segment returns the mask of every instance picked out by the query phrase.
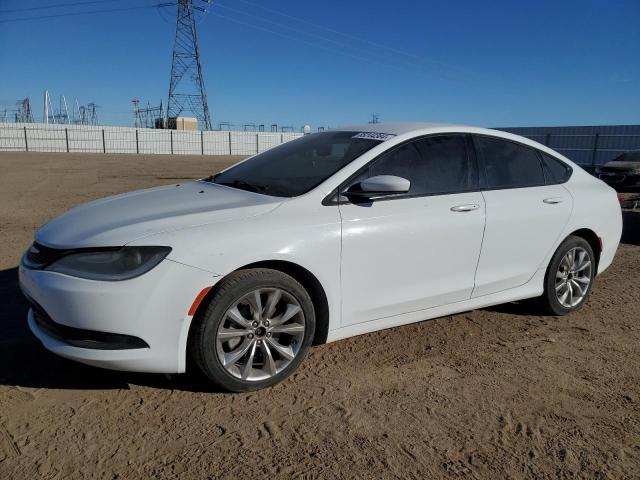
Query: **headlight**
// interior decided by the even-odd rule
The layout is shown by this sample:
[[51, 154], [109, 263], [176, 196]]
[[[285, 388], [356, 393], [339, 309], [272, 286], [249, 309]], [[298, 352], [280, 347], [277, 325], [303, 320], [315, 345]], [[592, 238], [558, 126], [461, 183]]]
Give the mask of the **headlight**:
[[113, 281], [127, 280], [141, 275], [152, 269], [162, 261], [171, 251], [171, 247], [142, 246], [144, 247], [124, 247], [117, 249], [106, 249], [83, 251], [67, 254], [45, 268], [48, 271], [56, 272], [72, 276], [94, 280]]

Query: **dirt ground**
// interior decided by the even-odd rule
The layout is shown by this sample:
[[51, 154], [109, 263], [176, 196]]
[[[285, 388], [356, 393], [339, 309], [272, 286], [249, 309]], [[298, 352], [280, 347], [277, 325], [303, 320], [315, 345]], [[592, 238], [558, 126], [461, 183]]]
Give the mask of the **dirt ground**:
[[298, 372], [278, 386], [251, 394], [220, 394], [193, 375], [171, 377], [103, 371], [58, 358], [46, 352], [30, 334], [25, 323], [26, 305], [17, 286], [16, 265], [39, 225], [76, 204], [112, 193], [208, 175], [229, 162], [229, 158], [68, 154], [3, 154], [0, 160], [0, 479], [62, 478], [420, 478], [567, 478], [616, 479], [640, 477], [640, 212], [624, 212], [624, 239], [612, 268], [597, 279], [590, 299], [583, 309], [565, 318], [538, 316], [529, 304], [513, 304], [460, 314], [314, 347]]

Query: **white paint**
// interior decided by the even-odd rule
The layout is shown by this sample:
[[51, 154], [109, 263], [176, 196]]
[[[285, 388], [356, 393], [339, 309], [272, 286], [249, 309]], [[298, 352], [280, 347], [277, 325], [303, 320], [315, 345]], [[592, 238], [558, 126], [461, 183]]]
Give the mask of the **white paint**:
[[[485, 219], [484, 202], [480, 192], [449, 195], [410, 198], [377, 202], [365, 206], [348, 203], [339, 206], [342, 218], [342, 310], [344, 326], [469, 299], [474, 286], [474, 276], [480, 250]], [[452, 212], [451, 207], [463, 204], [477, 204], [482, 207], [472, 212]]]
[[[487, 214], [483, 248], [478, 265], [473, 296], [482, 296], [525, 284], [536, 272], [547, 255], [556, 244], [571, 215], [573, 200], [566, 188], [561, 184], [536, 187], [487, 191], [482, 192], [486, 205]], [[556, 197], [562, 202], [554, 204], [546, 204], [544, 199]]]
[[[38, 241], [50, 246], [87, 247], [110, 245], [168, 245], [173, 249], [168, 258], [151, 271], [135, 279], [119, 282], [102, 282], [79, 279], [46, 271], [19, 270], [22, 288], [58, 322], [72, 326], [136, 335], [150, 343], [150, 349], [124, 351], [98, 351], [75, 348], [53, 340], [30, 322], [32, 330], [50, 350], [67, 357], [102, 367], [160, 372], [184, 372], [186, 336], [191, 319], [186, 313], [199, 292], [233, 271], [251, 263], [268, 260], [288, 261], [309, 270], [324, 287], [329, 307], [329, 341], [471, 309], [541, 295], [546, 267], [561, 241], [576, 229], [589, 228], [602, 238], [603, 245], [598, 274], [610, 265], [619, 243], [623, 223], [615, 191], [562, 156], [531, 140], [502, 132], [462, 126], [438, 125], [376, 125], [348, 127], [348, 132], [368, 130], [397, 135], [381, 143], [306, 194], [293, 198], [278, 198], [197, 182], [125, 194], [81, 206], [50, 222], [35, 234]], [[323, 205], [322, 200], [355, 172], [385, 150], [416, 136], [448, 132], [477, 133], [515, 140], [561, 158], [574, 169], [571, 179], [562, 185], [412, 198], [375, 202], [369, 208], [351, 204]], [[470, 211], [451, 210], [459, 205], [478, 205]]]

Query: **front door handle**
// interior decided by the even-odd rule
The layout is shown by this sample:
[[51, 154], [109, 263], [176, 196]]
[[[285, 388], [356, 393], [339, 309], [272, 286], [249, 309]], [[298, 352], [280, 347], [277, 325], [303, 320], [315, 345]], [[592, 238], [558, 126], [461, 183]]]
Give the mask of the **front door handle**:
[[544, 203], [549, 204], [558, 204], [563, 202], [564, 200], [563, 198], [559, 197], [552, 197], [548, 198], [545, 198], [543, 201]]
[[456, 212], [468, 212], [476, 210], [479, 208], [479, 204], [462, 204], [464, 205], [459, 205], [451, 207], [451, 211]]

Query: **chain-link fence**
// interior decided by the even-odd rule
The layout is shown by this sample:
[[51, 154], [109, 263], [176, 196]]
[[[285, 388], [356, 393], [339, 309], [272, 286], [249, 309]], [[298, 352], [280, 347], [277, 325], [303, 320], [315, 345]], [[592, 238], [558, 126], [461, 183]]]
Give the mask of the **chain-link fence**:
[[30, 123], [0, 123], [0, 151], [53, 152], [91, 152], [100, 153], [226, 155], [252, 155], [302, 136], [301, 133], [214, 131], [195, 131], [167, 130], [101, 126], [63, 125], [53, 125]]

